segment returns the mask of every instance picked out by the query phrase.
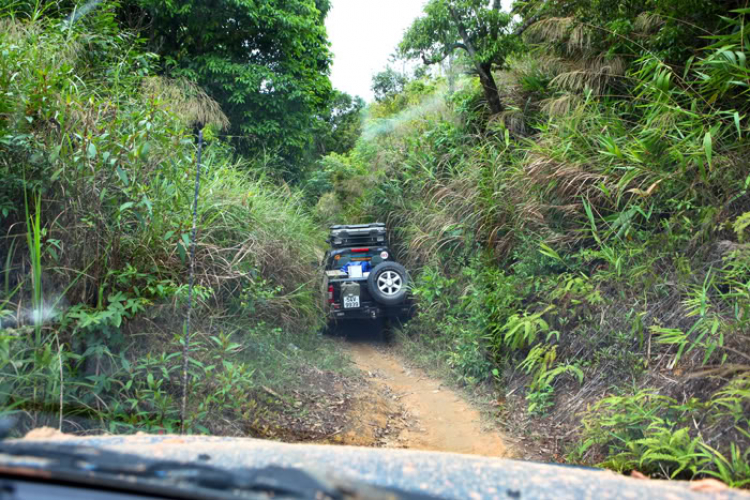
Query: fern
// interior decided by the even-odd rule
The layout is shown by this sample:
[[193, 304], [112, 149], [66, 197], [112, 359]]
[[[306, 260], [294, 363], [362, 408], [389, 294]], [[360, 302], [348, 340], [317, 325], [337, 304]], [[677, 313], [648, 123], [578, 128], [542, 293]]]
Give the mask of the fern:
[[548, 306], [542, 312], [531, 314], [525, 312], [521, 315], [515, 314], [509, 317], [507, 321], [499, 330], [498, 334], [495, 338], [495, 347], [498, 352], [504, 344], [512, 349], [521, 349], [534, 343], [541, 333], [545, 333], [549, 331], [549, 325], [541, 316], [554, 309], [554, 306]]
[[702, 442], [701, 446], [710, 457], [710, 464], [713, 468], [705, 467], [699, 471], [702, 473], [717, 478], [732, 487], [738, 488], [742, 488], [750, 485], [750, 447], [742, 451], [736, 443], [730, 443], [729, 454], [729, 458], [720, 453], [715, 449]]
[[579, 381], [577, 382], [582, 383], [584, 378], [584, 373], [578, 366], [571, 364], [565, 364], [553, 368], [544, 372], [539, 378], [539, 383], [543, 385], [550, 385], [554, 382], [556, 378], [562, 375], [567, 374], [574, 376]]
[[733, 228], [739, 241], [744, 242], [746, 238], [746, 230], [750, 225], [750, 212], [745, 212], [734, 221]]

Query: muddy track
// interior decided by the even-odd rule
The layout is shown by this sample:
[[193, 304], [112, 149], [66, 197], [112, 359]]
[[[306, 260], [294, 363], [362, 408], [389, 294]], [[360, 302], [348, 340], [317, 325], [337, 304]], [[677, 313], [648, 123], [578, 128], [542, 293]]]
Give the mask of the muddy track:
[[459, 394], [426, 375], [420, 370], [407, 367], [401, 358], [385, 346], [371, 343], [347, 343], [345, 348], [356, 365], [373, 384], [373, 391], [361, 399], [360, 404], [353, 409], [353, 421], [360, 423], [338, 440], [350, 444], [371, 444], [361, 440], [362, 434], [374, 436], [380, 441], [374, 445], [422, 450], [452, 452], [501, 457], [511, 456], [511, 452], [499, 432], [482, 429], [479, 412], [464, 400]]

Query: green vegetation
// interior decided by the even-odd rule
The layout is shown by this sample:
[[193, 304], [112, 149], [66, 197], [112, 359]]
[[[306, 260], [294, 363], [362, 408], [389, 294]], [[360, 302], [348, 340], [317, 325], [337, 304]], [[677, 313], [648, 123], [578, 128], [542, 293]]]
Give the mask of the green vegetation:
[[490, 3], [485, 0], [431, 0], [424, 8], [425, 15], [417, 19], [405, 35], [398, 49], [408, 58], [421, 58], [426, 65], [438, 63], [451, 56], [456, 49], [464, 50], [479, 77], [487, 104], [494, 114], [503, 111], [503, 105], [498, 95], [498, 89], [493, 73], [494, 68], [503, 66], [507, 56], [518, 49], [519, 39], [506, 30], [511, 22], [511, 15], [501, 10], [501, 0], [494, 0]]
[[[387, 220], [394, 229], [394, 247], [413, 273], [417, 313], [401, 334], [406, 350], [424, 363], [446, 367], [458, 384], [523, 387], [523, 405], [541, 427], [551, 421], [569, 426], [568, 460], [669, 477], [713, 476], [738, 487], [750, 485], [750, 392], [750, 285], [748, 137], [748, 9], [712, 2], [634, 1], [516, 2], [517, 25], [491, 3], [433, 0], [410, 29], [400, 47], [402, 56], [435, 63], [469, 40], [478, 50], [454, 61], [471, 73], [456, 84], [435, 76], [413, 79], [400, 87], [381, 74], [375, 82], [383, 92], [370, 108], [362, 139], [352, 152], [322, 160], [330, 169], [328, 192], [320, 192], [316, 211], [320, 220]], [[493, 95], [482, 70], [489, 72], [500, 90]]]
[[299, 175], [306, 156], [313, 154], [313, 143], [310, 131], [328, 108], [332, 95], [328, 72], [331, 58], [324, 23], [329, 7], [329, 0], [274, 0], [259, 2], [224, 0], [217, 2], [193, 1], [173, 3], [160, 0], [124, 0], [118, 10], [119, 21], [127, 28], [138, 30], [147, 40], [146, 47], [161, 56], [162, 62], [159, 73], [172, 78], [186, 78], [198, 84], [219, 104], [229, 119], [228, 133], [239, 152], [256, 157], [262, 156], [289, 180]]
[[[272, 400], [304, 394], [310, 368], [339, 371], [345, 368], [335, 348], [317, 332], [322, 324], [315, 266], [323, 235], [305, 210], [302, 193], [261, 178], [264, 166], [240, 156], [220, 137], [236, 117], [189, 79], [161, 76], [161, 68], [137, 33], [123, 29], [117, 20], [122, 4], [104, 2], [72, 22], [64, 3], [25, 13], [2, 4], [0, 27], [0, 214], [3, 291], [0, 297], [0, 411], [21, 417], [19, 432], [36, 425], [53, 425], [67, 431], [180, 431], [248, 435], [277, 435]], [[198, 220], [194, 325], [191, 346], [189, 413], [184, 427], [180, 427], [181, 353], [197, 150], [193, 131], [203, 126], [205, 134]]]
[[390, 66], [373, 76], [372, 81], [372, 88], [376, 101], [381, 102], [403, 92], [404, 87], [408, 80], [406, 76], [396, 71]]
[[[69, 431], [177, 431], [294, 437], [282, 424], [284, 412], [305, 406], [314, 372], [329, 377], [346, 370], [336, 349], [316, 332], [322, 324], [316, 267], [326, 223], [385, 220], [393, 230], [392, 249], [412, 272], [417, 313], [399, 335], [405, 350], [470, 388], [505, 392], [510, 410], [537, 426], [565, 425], [567, 460], [675, 478], [714, 477], [738, 487], [750, 485], [750, 195], [748, 6], [703, 0], [591, 0], [519, 2], [506, 14], [495, 0], [430, 0], [397, 49], [397, 56], [426, 63], [407, 76], [388, 68], [372, 80], [378, 101], [372, 105], [332, 89], [327, 74], [331, 59], [323, 23], [330, 4], [323, 0], [184, 2], [133, 1], [60, 2], [0, 1], [0, 275], [0, 409], [22, 417], [24, 425], [53, 424]], [[179, 418], [180, 369], [198, 129], [206, 138], [198, 218], [196, 279], [189, 415], [183, 428]]]

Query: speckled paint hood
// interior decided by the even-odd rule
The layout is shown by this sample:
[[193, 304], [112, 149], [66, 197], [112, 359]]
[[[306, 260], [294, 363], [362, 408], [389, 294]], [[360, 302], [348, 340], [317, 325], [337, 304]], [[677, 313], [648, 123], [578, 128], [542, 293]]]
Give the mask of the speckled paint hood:
[[371, 485], [396, 488], [407, 491], [423, 493], [449, 499], [524, 499], [539, 498], [560, 499], [589, 498], [593, 499], [612, 498], [658, 498], [667, 499], [704, 498], [749, 499], [750, 495], [738, 490], [718, 490], [714, 484], [632, 479], [612, 472], [458, 454], [394, 449], [380, 449], [324, 445], [290, 444], [245, 438], [158, 436], [137, 435], [81, 438], [58, 435], [35, 440], [74, 446], [82, 445], [139, 455], [145, 458], [184, 461], [196, 461], [222, 468], [259, 468], [270, 466], [292, 467], [362, 481]]

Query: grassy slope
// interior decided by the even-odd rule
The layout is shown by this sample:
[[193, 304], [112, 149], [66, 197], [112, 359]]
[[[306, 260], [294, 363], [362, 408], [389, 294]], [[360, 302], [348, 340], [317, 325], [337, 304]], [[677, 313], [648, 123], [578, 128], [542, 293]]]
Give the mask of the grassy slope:
[[[201, 90], [185, 82], [165, 80], [151, 75], [151, 57], [142, 51], [135, 37], [118, 29], [111, 13], [98, 8], [72, 27], [52, 18], [34, 21], [0, 18], [0, 208], [0, 254], [2, 261], [0, 304], [0, 409], [23, 417], [23, 425], [60, 425], [67, 431], [102, 429], [119, 432], [178, 430], [182, 327], [187, 294], [187, 259], [196, 158], [193, 124], [197, 118], [208, 123], [198, 215], [195, 305], [193, 323], [189, 431], [247, 435], [279, 435], [287, 409], [309, 404], [305, 389], [316, 390], [310, 367], [342, 373], [345, 367], [334, 345], [317, 334], [321, 320], [314, 266], [322, 237], [296, 192], [248, 177], [248, 165], [235, 161], [231, 150], [214, 137], [225, 120], [220, 110]], [[40, 221], [28, 242], [26, 219], [30, 216]], [[62, 402], [64, 421], [58, 421]], [[37, 314], [45, 319], [34, 326]]]
[[734, 116], [736, 102], [706, 104], [717, 80], [724, 77], [707, 51], [697, 70], [710, 76], [702, 86], [665, 85], [670, 68], [647, 60], [631, 67], [629, 96], [616, 99], [559, 83], [564, 70], [548, 61], [542, 53], [514, 61], [509, 71], [499, 75], [508, 112], [487, 121], [476, 82], [468, 82], [452, 97], [419, 83], [396, 98], [409, 108], [387, 103], [374, 111], [388, 117], [372, 120], [356, 152], [325, 164], [333, 188], [317, 204], [320, 217], [389, 221], [400, 257], [414, 272], [419, 314], [406, 328], [406, 349], [427, 364], [446, 366], [459, 383], [470, 385], [500, 380], [519, 421], [533, 416], [532, 425], [550, 425], [542, 433], [559, 437], [568, 460], [676, 477], [708, 474], [741, 487], [749, 482], [750, 337], [750, 256], [747, 242], [748, 195], [746, 125], [742, 108]]

